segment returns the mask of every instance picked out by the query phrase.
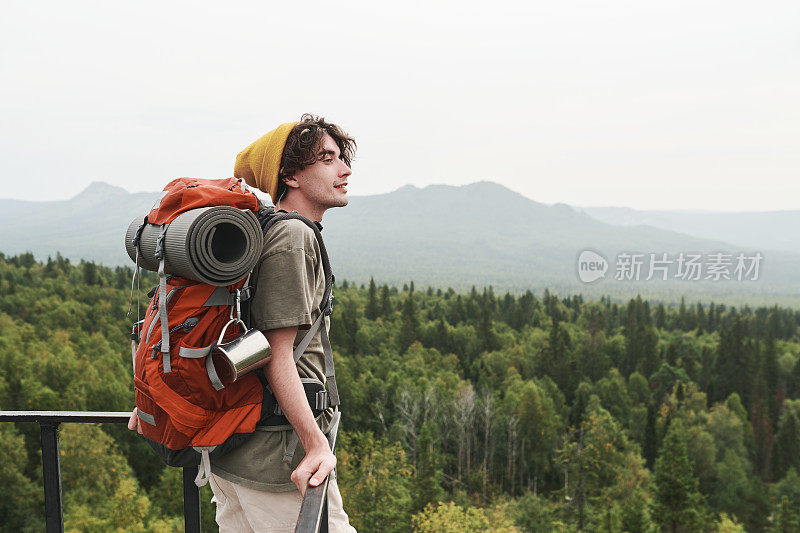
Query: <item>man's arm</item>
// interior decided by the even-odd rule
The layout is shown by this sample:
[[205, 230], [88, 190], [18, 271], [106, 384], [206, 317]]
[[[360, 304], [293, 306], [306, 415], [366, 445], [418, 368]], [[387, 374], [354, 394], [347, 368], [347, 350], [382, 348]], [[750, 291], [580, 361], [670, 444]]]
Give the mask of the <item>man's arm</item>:
[[306, 455], [290, 477], [303, 495], [308, 484], [318, 486], [334, 468], [337, 460], [330, 449], [327, 439], [317, 425], [305, 394], [293, 357], [293, 343], [298, 330], [296, 326], [263, 331], [272, 349], [271, 361], [264, 368], [267, 380], [284, 414], [297, 433]]

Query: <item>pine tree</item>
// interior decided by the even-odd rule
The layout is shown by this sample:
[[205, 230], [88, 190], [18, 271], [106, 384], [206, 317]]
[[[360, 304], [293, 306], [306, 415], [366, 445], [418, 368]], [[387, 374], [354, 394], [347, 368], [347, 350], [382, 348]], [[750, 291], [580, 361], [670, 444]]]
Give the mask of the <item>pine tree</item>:
[[796, 400], [786, 400], [783, 405], [783, 409], [780, 418], [778, 430], [775, 440], [775, 452], [774, 467], [777, 479], [781, 477], [791, 468], [800, 469], [800, 399]]
[[702, 333], [706, 326], [706, 319], [704, 309], [702, 303], [698, 302], [696, 305], [696, 324], [698, 329], [698, 333]]
[[775, 334], [768, 330], [761, 358], [761, 371], [762, 377], [766, 385], [766, 396], [764, 399], [767, 403], [769, 412], [770, 420], [777, 420], [779, 415], [778, 394], [778, 385], [779, 369]]
[[800, 514], [791, 503], [788, 498], [783, 497], [779, 503], [775, 531], [782, 533], [795, 533], [800, 530]]
[[380, 293], [380, 315], [385, 319], [389, 317], [393, 312], [393, 307], [390, 298], [390, 291], [388, 285], [384, 284], [381, 288]]
[[745, 318], [741, 315], [736, 315], [731, 322], [721, 328], [716, 361], [716, 368], [712, 399], [719, 401], [725, 398], [734, 392], [739, 394], [747, 408], [751, 407], [753, 389], [752, 384], [753, 378], [758, 375], [758, 370], [755, 366], [752, 344], [747, 337]]
[[570, 370], [570, 338], [568, 332], [563, 328], [558, 320], [553, 320], [546, 349], [543, 355], [542, 369], [545, 374], [551, 377], [558, 386], [561, 391], [570, 391], [574, 389], [568, 386], [570, 381], [569, 368]]
[[494, 295], [485, 291], [480, 299], [480, 318], [478, 331], [483, 344], [483, 350], [490, 351], [497, 349], [498, 345], [492, 326], [492, 310], [494, 302]]
[[368, 292], [368, 298], [367, 305], [365, 310], [366, 318], [370, 320], [375, 320], [380, 314], [377, 296], [377, 290], [375, 282], [373, 277], [371, 277], [370, 280]]
[[659, 303], [656, 309], [655, 316], [655, 326], [658, 328], [664, 328], [666, 324], [666, 312], [665, 307], [663, 303]]
[[687, 331], [691, 329], [690, 324], [689, 316], [687, 312], [687, 308], [685, 302], [685, 297], [682, 296], [679, 308], [678, 315], [678, 328]]
[[409, 292], [403, 304], [401, 319], [401, 326], [398, 338], [399, 345], [401, 353], [405, 352], [411, 344], [418, 339], [419, 322], [413, 292]]
[[699, 509], [701, 498], [698, 488], [698, 480], [693, 473], [693, 468], [689, 458], [682, 423], [675, 421], [670, 427], [655, 465], [654, 480], [655, 484], [654, 499], [652, 505], [652, 514], [656, 522], [662, 526], [663, 530], [674, 533], [687, 531], [700, 531], [701, 515]]
[[652, 470], [654, 465], [658, 446], [658, 437], [656, 431], [656, 407], [652, 401], [648, 403], [643, 450], [643, 455], [648, 469]]

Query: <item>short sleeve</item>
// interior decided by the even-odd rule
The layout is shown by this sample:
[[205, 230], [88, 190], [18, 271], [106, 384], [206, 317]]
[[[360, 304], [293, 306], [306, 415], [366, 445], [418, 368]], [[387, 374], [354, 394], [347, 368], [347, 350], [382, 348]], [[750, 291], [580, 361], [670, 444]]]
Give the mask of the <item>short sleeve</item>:
[[316, 289], [317, 265], [316, 242], [312, 231], [302, 221], [288, 220], [276, 224], [267, 234], [263, 253], [256, 273], [256, 290], [251, 303], [251, 311], [252, 325], [261, 330], [267, 330], [295, 326], [306, 329], [312, 324], [312, 314]]

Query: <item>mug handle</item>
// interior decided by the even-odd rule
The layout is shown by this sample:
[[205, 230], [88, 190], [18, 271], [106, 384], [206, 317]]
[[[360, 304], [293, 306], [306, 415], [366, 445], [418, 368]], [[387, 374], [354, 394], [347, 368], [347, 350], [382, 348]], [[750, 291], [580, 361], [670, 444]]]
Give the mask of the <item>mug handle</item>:
[[237, 322], [240, 324], [245, 335], [248, 331], [248, 330], [244, 322], [239, 318], [233, 318], [227, 322], [223, 328], [221, 332], [218, 340], [216, 344], [218, 345], [221, 344], [228, 327], [230, 325]]

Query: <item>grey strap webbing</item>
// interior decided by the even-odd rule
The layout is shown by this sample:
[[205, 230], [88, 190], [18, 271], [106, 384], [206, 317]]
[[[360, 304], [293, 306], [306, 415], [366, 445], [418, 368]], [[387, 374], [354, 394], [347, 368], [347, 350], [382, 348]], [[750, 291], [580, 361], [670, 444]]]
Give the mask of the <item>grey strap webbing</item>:
[[[323, 349], [325, 354], [325, 360], [326, 378], [329, 384], [329, 392], [327, 396], [331, 399], [330, 406], [334, 406], [333, 401], [335, 399], [338, 405], [339, 400], [333, 371], [332, 354], [326, 328], [322, 325], [324, 321], [324, 316], [330, 312], [330, 305], [328, 305], [325, 311], [320, 313], [304, 337], [295, 349], [293, 353], [295, 364], [299, 361], [317, 330], [321, 328]], [[292, 429], [282, 462], [289, 464], [292, 462], [299, 440], [296, 430]], [[275, 414], [283, 415], [279, 405], [276, 405]], [[319, 397], [317, 400], [319, 406]]]
[[137, 413], [139, 418], [143, 421], [151, 425], [155, 426], [156, 424], [154, 416], [141, 410], [141, 409], [137, 407]]
[[299, 442], [299, 437], [296, 431], [293, 429], [289, 435], [286, 450], [282, 462], [286, 464], [290, 464], [292, 462], [295, 451]]
[[322, 338], [322, 343], [324, 354], [324, 363], [326, 375], [327, 388], [330, 399], [330, 404], [333, 408], [340, 404], [340, 400], [335, 375], [332, 351], [326, 328], [323, 327], [321, 332]]
[[[150, 337], [154, 328], [157, 323], [160, 323], [160, 313], [156, 318], [152, 319], [145, 338], [145, 345], [149, 342]], [[181, 290], [181, 287], [173, 287], [167, 294], [166, 299], [167, 306], [173, 296], [179, 290]], [[159, 309], [160, 299], [160, 293], [159, 295], [159, 300], [155, 302], [154, 313], [158, 313]]]
[[197, 475], [194, 481], [197, 487], [201, 487], [207, 484], [211, 473], [211, 467], [209, 453], [214, 450], [217, 446], [208, 446], [206, 447], [194, 447], [195, 450], [201, 453], [201, 459]]
[[159, 267], [158, 271], [159, 283], [159, 315], [160, 319], [162, 336], [161, 345], [163, 372], [167, 373], [171, 372], [170, 356], [169, 349], [169, 339], [168, 308], [166, 279], [164, 249], [164, 241], [166, 232], [169, 224], [164, 224], [159, 237], [157, 246], [156, 255], [159, 260]]
[[163, 258], [159, 261], [159, 268], [158, 272], [159, 280], [159, 317], [161, 328], [161, 346], [163, 370], [165, 374], [171, 372], [170, 356], [169, 351], [169, 329], [167, 309], [168, 307], [165, 269], [165, 262]]
[[320, 327], [324, 319], [325, 313], [320, 313], [304, 337], [294, 350], [293, 353], [295, 363], [297, 363], [304, 353], [315, 333]]
[[[337, 407], [340, 403], [338, 389], [336, 382], [333, 362], [332, 351], [326, 328], [320, 324], [322, 324], [326, 315], [330, 313], [330, 303], [325, 310], [321, 312], [308, 332], [294, 351], [294, 359], [295, 363], [300, 359], [317, 329], [321, 329], [321, 342], [324, 354], [324, 362], [327, 386], [327, 396], [330, 407]], [[296, 430], [292, 429], [282, 461], [287, 464], [291, 463], [299, 441], [299, 437]], [[283, 414], [278, 412], [279, 406], [276, 406], [276, 414]]]
[[183, 346], [179, 348], [179, 356], [185, 358], [202, 358], [207, 356], [210, 354], [211, 350], [214, 345], [213, 344], [208, 346], [199, 348], [191, 348]]
[[216, 371], [213, 361], [213, 357], [209, 354], [206, 358], [206, 363], [205, 363], [208, 375], [214, 389], [218, 391], [224, 388], [224, 386], [219, 377]]
[[[304, 353], [315, 333], [320, 327], [323, 322], [325, 314], [321, 312], [301, 341], [294, 350], [293, 355], [296, 364]], [[291, 463], [299, 441], [299, 437], [294, 429], [292, 429], [282, 462], [289, 464]], [[280, 410], [280, 406], [276, 403], [275, 414], [284, 415]], [[323, 333], [326, 329], [322, 327]]]
[[215, 288], [215, 289], [209, 297], [206, 302], [203, 303], [203, 307], [216, 306], [223, 306], [232, 305], [234, 302], [234, 295], [229, 292], [226, 287], [220, 286]]

